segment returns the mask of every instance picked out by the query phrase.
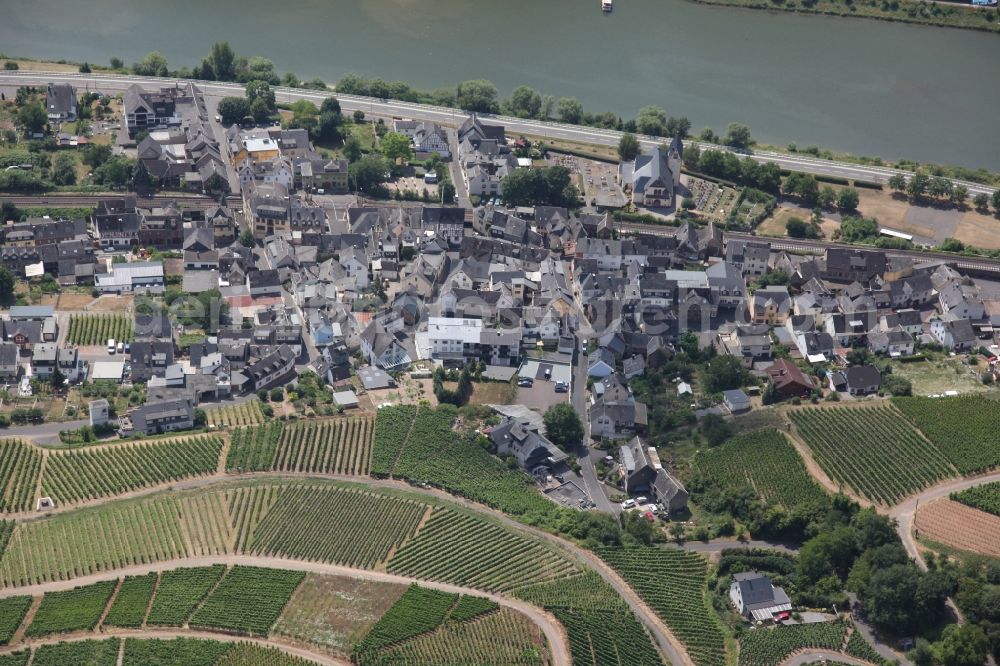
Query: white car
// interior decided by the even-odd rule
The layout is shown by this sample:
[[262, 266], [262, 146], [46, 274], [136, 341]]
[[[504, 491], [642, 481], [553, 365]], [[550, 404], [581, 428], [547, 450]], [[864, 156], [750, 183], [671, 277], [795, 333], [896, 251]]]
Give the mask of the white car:
[[634, 499], [629, 499], [622, 502], [621, 507], [626, 510], [633, 508], [637, 505]]
[[647, 503], [648, 502], [648, 498], [644, 496], [640, 496], [635, 499], [635, 502], [639, 505], [643, 505]]

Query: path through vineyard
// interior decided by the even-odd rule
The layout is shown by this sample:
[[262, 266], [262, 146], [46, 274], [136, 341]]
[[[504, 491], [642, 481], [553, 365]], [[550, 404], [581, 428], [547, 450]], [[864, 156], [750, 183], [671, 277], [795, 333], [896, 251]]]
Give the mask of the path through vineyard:
[[857, 495], [848, 489], [842, 487], [836, 483], [826, 474], [813, 457], [808, 445], [803, 441], [794, 424], [789, 420], [785, 421], [785, 433], [802, 459], [805, 466], [810, 475], [822, 486], [831, 493], [843, 493], [863, 506], [871, 506], [871, 502]]
[[[570, 666], [572, 662], [568, 645], [568, 638], [561, 624], [550, 614], [522, 601], [478, 590], [445, 583], [429, 581], [377, 571], [357, 569], [343, 566], [273, 557], [251, 556], [210, 556], [179, 559], [123, 568], [68, 580], [56, 581], [35, 585], [0, 590], [0, 598], [25, 595], [40, 595], [45, 593], [71, 589], [103, 581], [179, 568], [210, 566], [216, 564], [248, 566], [290, 570], [329, 575], [345, 576], [374, 581], [406, 584], [417, 583], [421, 586], [449, 593], [465, 594], [487, 598], [524, 615], [542, 630], [549, 645], [552, 666]], [[139, 631], [123, 631], [122, 635], [134, 636], [146, 631], [153, 637], [164, 637], [162, 632], [147, 629]], [[346, 663], [337, 659], [323, 662], [338, 665]], [[192, 636], [199, 632], [183, 631], [179, 635]], [[106, 632], [98, 635], [114, 636], [116, 632]], [[309, 658], [318, 659], [310, 653]], [[240, 636], [232, 640], [243, 640]]]

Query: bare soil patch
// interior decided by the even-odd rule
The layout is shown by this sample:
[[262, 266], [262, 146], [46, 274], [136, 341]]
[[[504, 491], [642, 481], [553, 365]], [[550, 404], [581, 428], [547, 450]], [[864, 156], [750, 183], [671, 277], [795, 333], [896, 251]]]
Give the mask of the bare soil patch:
[[946, 498], [942, 498], [921, 506], [917, 510], [914, 522], [915, 535], [920, 539], [929, 539], [959, 549], [1000, 558], [1000, 517], [964, 505]]
[[134, 295], [103, 295], [87, 309], [91, 311], [114, 312], [132, 311], [134, 303]]

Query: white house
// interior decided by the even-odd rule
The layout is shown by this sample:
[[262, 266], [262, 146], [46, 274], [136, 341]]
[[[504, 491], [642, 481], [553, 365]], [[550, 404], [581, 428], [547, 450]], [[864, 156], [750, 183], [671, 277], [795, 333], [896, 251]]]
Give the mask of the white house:
[[735, 573], [730, 588], [730, 599], [739, 614], [747, 619], [755, 621], [768, 621], [785, 617], [792, 609], [790, 599], [782, 588], [774, 586], [768, 577], [756, 572]]

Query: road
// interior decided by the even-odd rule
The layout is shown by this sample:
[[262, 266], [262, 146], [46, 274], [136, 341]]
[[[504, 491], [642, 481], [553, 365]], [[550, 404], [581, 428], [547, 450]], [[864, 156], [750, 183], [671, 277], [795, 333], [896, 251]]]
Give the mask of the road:
[[[78, 86], [109, 92], [119, 92], [136, 83], [152, 90], [187, 81], [173, 78], [142, 77], [115, 74], [18, 71], [0, 73], [0, 85], [42, 85], [55, 82], [68, 82]], [[758, 162], [774, 162], [784, 169], [825, 176], [864, 180], [885, 184], [893, 175], [900, 174], [909, 177], [913, 173], [904, 170], [831, 161], [803, 155], [794, 155], [765, 151], [754, 151], [748, 155]], [[618, 131], [480, 113], [481, 118], [503, 124], [509, 134], [528, 134], [547, 138], [616, 147], [622, 134]], [[422, 104], [349, 95], [336, 95], [343, 110], [349, 112], [360, 110], [370, 115], [393, 116], [453, 125], [459, 124], [466, 114], [461, 110]], [[279, 87], [274, 87], [275, 94], [283, 103], [305, 99], [320, 105], [323, 99], [335, 93]], [[242, 96], [245, 91], [241, 84], [196, 81], [207, 96]], [[967, 181], [953, 180], [955, 184], [964, 185], [972, 195], [979, 193], [992, 194], [995, 188]], [[664, 142], [663, 137], [639, 136], [643, 147], [652, 148]], [[691, 141], [688, 145], [706, 149], [730, 150], [721, 146]]]
[[589, 447], [590, 439], [587, 433], [588, 428], [586, 402], [586, 396], [588, 373], [587, 357], [580, 351], [583, 341], [578, 335], [574, 354], [574, 362], [572, 367], [571, 402], [584, 424], [584, 438], [577, 453], [577, 460], [581, 467], [580, 474], [584, 482], [585, 490], [598, 509], [603, 512], [616, 514], [620, 507], [610, 501], [596, 472], [596, 461], [603, 456], [603, 452]]
[[698, 541], [686, 541], [677, 547], [687, 551], [705, 554], [716, 553], [731, 549], [744, 549], [762, 548], [779, 551], [793, 555], [799, 551], [797, 546], [762, 540], [749, 540], [741, 542], [734, 540], [724, 539], [726, 540], [714, 540], [706, 542]]
[[844, 654], [839, 652], [832, 652], [828, 650], [811, 649], [807, 649], [798, 652], [794, 655], [785, 661], [781, 662], [781, 666], [804, 666], [822, 661], [851, 664], [855, 666], [870, 666], [868, 662]]
[[184, 567], [200, 567], [222, 564], [229, 566], [249, 566], [291, 570], [317, 574], [343, 576], [372, 581], [394, 583], [404, 585], [419, 582], [420, 586], [439, 590], [451, 594], [467, 594], [488, 598], [527, 617], [543, 631], [549, 644], [553, 664], [560, 666], [570, 666], [572, 662], [568, 645], [568, 639], [562, 627], [553, 616], [525, 602], [475, 589], [374, 571], [313, 562], [271, 557], [229, 555], [187, 558], [133, 566], [64, 581], [56, 581], [30, 586], [0, 589], [0, 598], [29, 594], [34, 596], [45, 593], [65, 590], [123, 577], [141, 575]]
[[0, 431], [3, 437], [15, 437], [27, 439], [41, 445], [60, 443], [58, 432], [65, 430], [75, 430], [89, 424], [89, 418], [71, 421], [59, 422], [51, 422], [28, 426], [14, 426]]
[[[113, 197], [123, 196], [125, 192], [109, 192], [104, 194], [94, 195], [58, 194], [54, 193], [50, 194], [29, 196], [4, 196], [4, 200], [12, 202], [15, 206], [24, 206], [79, 207], [94, 206], [100, 201]], [[137, 198], [137, 203], [140, 207], [161, 204], [167, 201], [176, 201], [180, 206], [208, 208], [218, 204], [218, 198], [178, 193], [162, 192], [154, 196]]]

